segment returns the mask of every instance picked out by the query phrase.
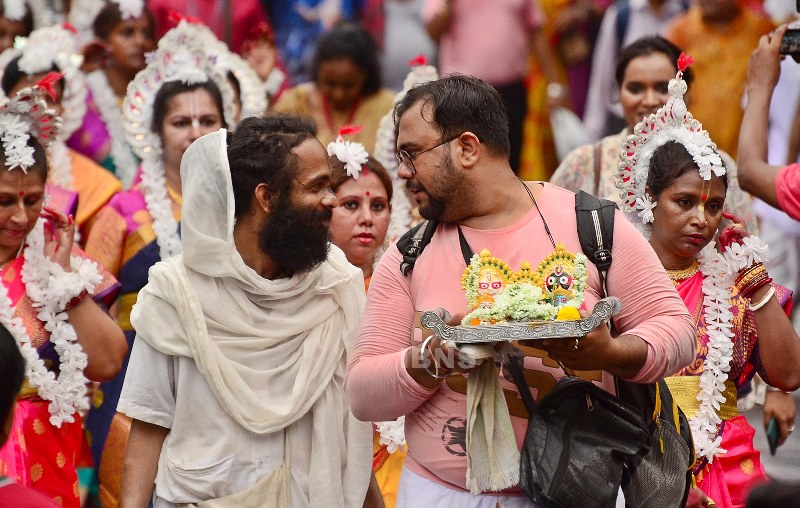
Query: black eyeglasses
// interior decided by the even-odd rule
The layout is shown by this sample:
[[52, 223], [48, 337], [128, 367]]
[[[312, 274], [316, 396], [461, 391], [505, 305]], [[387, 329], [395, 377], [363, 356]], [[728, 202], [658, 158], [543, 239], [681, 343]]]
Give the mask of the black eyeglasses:
[[412, 175], [416, 174], [416, 169], [413, 160], [423, 154], [441, 146], [447, 144], [460, 137], [460, 134], [441, 142], [427, 149], [418, 152], [412, 155], [407, 151], [401, 149], [396, 151], [396, 159], [399, 169], [399, 166], [405, 163], [411, 171]]

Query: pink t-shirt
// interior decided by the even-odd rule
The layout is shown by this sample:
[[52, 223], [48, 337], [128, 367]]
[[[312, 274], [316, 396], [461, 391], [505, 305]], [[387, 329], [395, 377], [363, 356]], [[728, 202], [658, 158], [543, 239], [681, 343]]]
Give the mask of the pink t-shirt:
[[[529, 0], [453, 0], [450, 24], [441, 37], [439, 44], [439, 70], [443, 76], [455, 72], [477, 77], [495, 86], [506, 85], [522, 79], [527, 75], [530, 32], [540, 26], [542, 17], [537, 9], [537, 2]], [[426, 24], [441, 7], [445, 0], [427, 0], [421, 15]]]
[[[450, 376], [438, 388], [431, 390], [418, 385], [405, 370], [404, 357], [412, 342], [420, 343], [422, 331], [414, 326], [421, 312], [444, 306], [451, 314], [466, 311], [466, 299], [459, 282], [466, 267], [460, 248], [455, 224], [440, 224], [431, 242], [421, 254], [410, 277], [403, 276], [399, 269], [401, 256], [397, 248], [392, 248], [384, 255], [371, 280], [363, 325], [349, 362], [345, 386], [354, 415], [362, 420], [384, 421], [406, 415], [405, 428], [410, 451], [405, 465], [416, 473], [453, 488], [464, 489], [467, 462], [465, 445], [466, 377]], [[633, 381], [650, 382], [672, 374], [693, 360], [695, 352], [695, 331], [690, 315], [649, 244], [621, 213], [616, 213], [612, 262], [607, 281], [609, 294], [621, 298], [622, 310], [615, 318], [617, 330], [642, 337], [648, 344], [648, 358]], [[489, 247], [493, 256], [503, 259], [515, 270], [527, 259], [534, 267], [553, 250], [536, 209], [532, 207], [523, 219], [508, 227], [492, 230], [461, 228], [474, 253]], [[546, 183], [537, 200], [556, 242], [562, 242], [570, 252], [580, 252], [572, 192]], [[544, 352], [531, 348], [521, 348], [526, 355], [524, 366], [533, 396], [541, 399], [565, 373]], [[522, 444], [527, 424], [527, 415], [514, 383], [502, 381], [518, 444]], [[586, 302], [590, 309], [598, 299], [599, 275], [590, 263]], [[613, 376], [603, 371], [577, 373], [613, 393]]]
[[781, 209], [787, 214], [796, 220], [800, 221], [800, 164], [795, 163], [785, 167], [778, 174], [776, 180], [776, 191], [778, 203]]

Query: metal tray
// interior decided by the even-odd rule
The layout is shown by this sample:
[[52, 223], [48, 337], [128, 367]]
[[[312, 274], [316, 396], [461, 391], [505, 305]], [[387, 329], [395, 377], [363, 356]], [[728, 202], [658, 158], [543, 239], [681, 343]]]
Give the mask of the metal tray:
[[450, 340], [458, 344], [472, 344], [507, 341], [569, 338], [583, 337], [616, 314], [621, 310], [621, 301], [615, 297], [607, 297], [597, 302], [590, 316], [584, 319], [571, 321], [541, 320], [526, 322], [512, 322], [494, 325], [462, 326], [450, 326], [445, 323], [452, 316], [445, 310], [440, 310], [443, 316], [435, 311], [427, 311], [421, 315], [421, 326], [431, 330], [438, 336], [445, 340]]

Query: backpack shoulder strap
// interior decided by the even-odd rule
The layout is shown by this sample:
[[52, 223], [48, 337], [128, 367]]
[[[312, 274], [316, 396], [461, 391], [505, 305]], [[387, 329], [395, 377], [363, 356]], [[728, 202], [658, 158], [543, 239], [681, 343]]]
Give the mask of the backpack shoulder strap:
[[403, 275], [408, 275], [413, 268], [417, 259], [424, 249], [430, 242], [438, 226], [438, 222], [426, 220], [412, 228], [401, 237], [397, 242], [397, 246], [403, 258], [400, 266], [400, 270]]
[[603, 293], [601, 297], [607, 296], [606, 279], [607, 273], [612, 261], [612, 254], [614, 223], [616, 204], [612, 201], [599, 198], [580, 190], [575, 197], [575, 208], [579, 238], [583, 252], [591, 262], [595, 264], [600, 274]]

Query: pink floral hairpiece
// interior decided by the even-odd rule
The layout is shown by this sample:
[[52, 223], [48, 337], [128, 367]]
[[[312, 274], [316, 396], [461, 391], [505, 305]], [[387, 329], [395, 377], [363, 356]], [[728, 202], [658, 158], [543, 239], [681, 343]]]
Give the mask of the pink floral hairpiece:
[[327, 152], [329, 156], [335, 155], [339, 161], [343, 163], [347, 174], [357, 180], [359, 178], [363, 164], [367, 163], [369, 156], [362, 143], [343, 140], [343, 136], [356, 134], [362, 130], [363, 126], [348, 125], [341, 128], [335, 141], [327, 144]]

